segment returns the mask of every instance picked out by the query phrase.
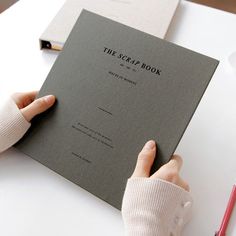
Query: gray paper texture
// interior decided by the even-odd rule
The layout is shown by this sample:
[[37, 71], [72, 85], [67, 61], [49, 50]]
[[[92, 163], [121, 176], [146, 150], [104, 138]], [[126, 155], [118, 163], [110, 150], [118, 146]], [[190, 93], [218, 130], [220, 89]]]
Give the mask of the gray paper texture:
[[108, 19], [84, 10], [75, 25], [61, 53], [58, 57], [41, 89], [39, 96], [54, 94], [57, 98], [57, 104], [50, 110], [34, 119], [32, 126], [28, 132], [16, 147], [33, 158], [117, 208], [121, 209], [121, 202], [127, 179], [133, 172], [138, 154], [147, 140], [154, 139], [158, 144], [158, 153], [153, 170], [167, 162], [175, 150], [209, 82], [218, 64], [217, 60], [202, 55]]

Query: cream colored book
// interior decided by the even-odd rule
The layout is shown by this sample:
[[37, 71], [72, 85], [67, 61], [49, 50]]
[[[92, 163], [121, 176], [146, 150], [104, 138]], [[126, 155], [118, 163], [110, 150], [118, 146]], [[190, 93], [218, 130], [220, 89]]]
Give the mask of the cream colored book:
[[160, 38], [164, 38], [175, 12], [180, 0], [67, 0], [60, 10], [40, 37], [40, 45], [41, 49], [48, 49], [61, 50], [82, 10], [82, 8], [109, 18], [118, 22], [152, 35], [156, 36]]

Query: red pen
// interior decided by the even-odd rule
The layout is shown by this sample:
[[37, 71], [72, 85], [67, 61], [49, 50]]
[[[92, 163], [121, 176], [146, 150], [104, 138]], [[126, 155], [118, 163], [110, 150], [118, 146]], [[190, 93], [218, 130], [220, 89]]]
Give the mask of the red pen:
[[231, 214], [233, 210], [236, 200], [236, 185], [233, 185], [233, 187], [228, 203], [223, 219], [219, 230], [215, 233], [215, 236], [225, 236], [226, 234], [227, 227], [230, 219]]

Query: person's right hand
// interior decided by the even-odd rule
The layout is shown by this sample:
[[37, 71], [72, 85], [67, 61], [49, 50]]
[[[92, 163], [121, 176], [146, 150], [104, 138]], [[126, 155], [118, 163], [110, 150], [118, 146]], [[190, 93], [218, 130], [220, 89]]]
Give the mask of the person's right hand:
[[151, 140], [145, 144], [145, 145], [139, 154], [134, 172], [131, 178], [140, 177], [144, 177], [152, 179], [161, 179], [172, 183], [181, 187], [187, 191], [189, 191], [189, 186], [186, 181], [185, 181], [180, 177], [179, 172], [181, 168], [183, 162], [181, 157], [178, 155], [173, 155], [171, 159], [168, 163], [164, 165], [152, 175], [150, 177], [150, 171], [154, 161], [156, 154], [156, 145], [155, 141]]
[[122, 214], [125, 227], [126, 235], [130, 236], [137, 235], [143, 235], [154, 236], [158, 235], [162, 236], [167, 235], [180, 235], [184, 225], [188, 222], [191, 217], [191, 212], [193, 200], [189, 192], [189, 186], [180, 176], [179, 172], [182, 165], [182, 161], [181, 157], [177, 155], [173, 155], [170, 161], [158, 169], [154, 174], [150, 175], [150, 171], [156, 155], [156, 142], [150, 139], [145, 145], [139, 154], [134, 172], [127, 182], [122, 204]]

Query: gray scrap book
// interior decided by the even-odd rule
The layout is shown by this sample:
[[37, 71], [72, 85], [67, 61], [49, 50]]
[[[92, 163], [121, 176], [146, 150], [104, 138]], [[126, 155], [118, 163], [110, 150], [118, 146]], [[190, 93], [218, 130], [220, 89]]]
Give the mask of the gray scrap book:
[[70, 35], [61, 53], [58, 57], [41, 89], [39, 96], [54, 94], [57, 98], [57, 104], [51, 109], [33, 120], [32, 126], [16, 147], [31, 157], [115, 207], [120, 209], [127, 178], [131, 175], [134, 169], [138, 153], [148, 139], [155, 139], [158, 144], [158, 153], [153, 171], [167, 162], [175, 150], [209, 83], [218, 64], [216, 60], [168, 42], [93, 13], [83, 10]]

